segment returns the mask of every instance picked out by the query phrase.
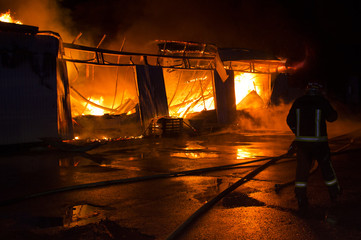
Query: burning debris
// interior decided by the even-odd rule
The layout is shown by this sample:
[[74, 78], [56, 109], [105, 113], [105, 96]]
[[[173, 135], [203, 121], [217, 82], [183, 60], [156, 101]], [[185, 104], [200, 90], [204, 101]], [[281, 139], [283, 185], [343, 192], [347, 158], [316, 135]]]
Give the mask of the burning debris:
[[[52, 124], [57, 124], [57, 136], [61, 137], [73, 135], [73, 126], [75, 134], [78, 138], [93, 138], [97, 139], [114, 138], [125, 136], [140, 136], [150, 132], [151, 136], [156, 130], [155, 126], [161, 118], [163, 123], [178, 121], [188, 126], [192, 129], [197, 128], [191, 124], [197, 122], [207, 112], [212, 112], [207, 116], [213, 116], [215, 120], [208, 119], [208, 123], [224, 125], [233, 122], [236, 111], [249, 108], [264, 108], [269, 104], [274, 80], [285, 65], [285, 61], [243, 49], [222, 49], [210, 44], [191, 42], [157, 40], [158, 53], [133, 53], [103, 49], [99, 48], [102, 41], [95, 47], [89, 47], [72, 43], [62, 43], [58, 36], [54, 41], [61, 43], [53, 50], [57, 52], [53, 60], [58, 63], [56, 69], [59, 75], [52, 80], [58, 83], [44, 83], [45, 72], [51, 68], [42, 61], [38, 67], [31, 70], [34, 74], [29, 81], [51, 89], [50, 85], [56, 88], [58, 120]], [[0, 34], [3, 41], [3, 51], [7, 52], [9, 57], [13, 53], [8, 42], [10, 36], [0, 29]], [[26, 46], [27, 38], [33, 37], [37, 38], [44, 37], [41, 32], [37, 31], [31, 36], [23, 34], [17, 44]], [[9, 72], [8, 79], [16, 78], [3, 60], [2, 68]], [[30, 50], [36, 56], [46, 57], [41, 49]], [[19, 67], [18, 71], [22, 72], [29, 71]], [[178, 126], [172, 130], [177, 131], [183, 128]], [[71, 114], [72, 126], [69, 126], [70, 115], [66, 114]], [[12, 99], [14, 105], [18, 104], [18, 100]], [[24, 117], [19, 115], [19, 122]]]
[[0, 22], [14, 23], [17, 24], [23, 24], [22, 22], [18, 20], [14, 20], [11, 15], [10, 10], [7, 11], [7, 12], [0, 15]]
[[[68, 64], [68, 69], [72, 69], [74, 80], [70, 80], [72, 92], [72, 108], [73, 116], [79, 120], [87, 115], [95, 116], [105, 114], [103, 119], [119, 114], [123, 117], [138, 113], [143, 131], [149, 127], [154, 120], [162, 117], [181, 118], [187, 120], [202, 112], [217, 110], [218, 115], [228, 115], [237, 110], [254, 107], [259, 108], [266, 107], [269, 103], [272, 91], [273, 82], [285, 63], [279, 59], [256, 55], [249, 50], [239, 49], [219, 49], [213, 45], [192, 42], [172, 41], [163, 41], [157, 41], [158, 52], [153, 54], [144, 54], [112, 51], [71, 44], [65, 44], [65, 50], [69, 52], [68, 56], [79, 56], [79, 59], [67, 58]], [[224, 81], [217, 70], [215, 60], [218, 56], [224, 69], [232, 73], [226, 88]], [[222, 124], [231, 122], [227, 116], [217, 117]], [[233, 95], [234, 99], [225, 100], [228, 96], [223, 95]], [[222, 92], [216, 88], [225, 88]]]

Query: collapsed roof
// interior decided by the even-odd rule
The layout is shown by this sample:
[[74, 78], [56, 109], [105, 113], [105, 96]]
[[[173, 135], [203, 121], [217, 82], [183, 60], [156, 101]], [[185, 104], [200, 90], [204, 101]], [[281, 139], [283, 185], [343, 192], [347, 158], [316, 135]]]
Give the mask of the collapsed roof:
[[[73, 118], [82, 119], [86, 116], [106, 115], [107, 124], [95, 123], [93, 127], [110, 127], [109, 121], [114, 122], [114, 129], [132, 129], [122, 120], [126, 118], [141, 125], [140, 132], [144, 130], [153, 119], [165, 116], [186, 118], [202, 111], [216, 110], [218, 123], [223, 124], [229, 123], [232, 119], [233, 112], [238, 108], [249, 107], [245, 103], [257, 100], [257, 106], [266, 105], [270, 98], [274, 77], [284, 65], [284, 61], [260, 52], [244, 49], [222, 49], [210, 44], [192, 42], [157, 40], [158, 52], [152, 54], [123, 52], [62, 42], [60, 37], [55, 33], [39, 32], [36, 27], [12, 24], [1, 29], [0, 33], [5, 41], [2, 47], [3, 51], [13, 51], [8, 43], [9, 38], [6, 31], [15, 32], [19, 37], [19, 44], [26, 44], [27, 39], [34, 35], [44, 34], [56, 40], [59, 45], [51, 51], [58, 53], [53, 60], [58, 62], [57, 68], [52, 69], [53, 73], [58, 71], [57, 77], [48, 80], [57, 82], [58, 91], [54, 96], [58, 96], [57, 102], [58, 120], [54, 119], [53, 126], [57, 126], [54, 133], [58, 134], [64, 129], [69, 132], [60, 135], [72, 135], [71, 126], [68, 115], [70, 111]], [[28, 74], [29, 80], [36, 86], [40, 82], [35, 75]], [[37, 48], [30, 51], [37, 56], [43, 56], [43, 50]], [[19, 71], [25, 74], [25, 69], [19, 68]], [[8, 79], [15, 78], [9, 73]], [[51, 67], [43, 64], [41, 68]], [[243, 100], [246, 96], [250, 96], [248, 100]], [[23, 88], [20, 83], [17, 88]], [[93, 130], [87, 126], [86, 130]], [[116, 134], [125, 134], [120, 131]], [[25, 114], [30, 114], [31, 110]]]

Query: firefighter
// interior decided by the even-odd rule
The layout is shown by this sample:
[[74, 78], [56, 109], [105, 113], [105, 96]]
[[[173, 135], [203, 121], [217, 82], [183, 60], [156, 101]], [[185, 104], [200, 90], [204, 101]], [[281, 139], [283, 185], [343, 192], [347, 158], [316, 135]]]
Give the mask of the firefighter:
[[291, 108], [287, 117], [287, 123], [289, 127], [295, 135], [295, 139], [294, 144], [296, 148], [297, 158], [295, 189], [295, 193], [298, 203], [299, 213], [303, 215], [306, 213], [308, 207], [307, 190], [307, 184], [310, 168], [313, 160], [317, 160], [322, 172], [323, 177], [328, 189], [332, 203], [335, 204], [340, 194], [340, 187], [333, 168], [330, 157], [330, 152], [327, 135], [326, 121], [331, 122], [335, 121], [338, 117], [337, 113], [330, 104], [328, 100], [322, 96], [322, 85], [315, 83], [309, 83], [305, 95], [295, 100]]

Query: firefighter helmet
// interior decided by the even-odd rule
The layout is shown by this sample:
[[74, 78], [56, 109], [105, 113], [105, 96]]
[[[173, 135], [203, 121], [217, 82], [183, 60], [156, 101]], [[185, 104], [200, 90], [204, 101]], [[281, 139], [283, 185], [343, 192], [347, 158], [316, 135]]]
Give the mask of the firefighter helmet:
[[312, 89], [310, 88], [316, 89], [320, 89], [320, 91], [323, 87], [322, 84], [321, 84], [317, 82], [309, 82], [307, 86], [307, 89]]
[[307, 93], [312, 95], [319, 94], [320, 94], [323, 88], [322, 84], [315, 82], [309, 82], [307, 86]]

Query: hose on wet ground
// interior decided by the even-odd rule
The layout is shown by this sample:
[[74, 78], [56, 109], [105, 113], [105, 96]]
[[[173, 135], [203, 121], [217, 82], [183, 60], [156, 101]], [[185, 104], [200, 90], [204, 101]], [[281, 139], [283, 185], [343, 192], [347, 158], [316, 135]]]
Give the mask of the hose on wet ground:
[[[26, 200], [31, 199], [38, 197], [65, 192], [86, 189], [109, 186], [112, 185], [132, 183], [140, 182], [159, 179], [166, 178], [178, 177], [190, 175], [197, 175], [213, 171], [218, 171], [239, 168], [243, 165], [246, 165], [252, 163], [260, 162], [272, 159], [275, 157], [267, 157], [263, 158], [244, 162], [233, 164], [225, 165], [213, 167], [196, 169], [192, 170], [184, 171], [169, 173], [159, 174], [147, 176], [142, 176], [138, 177], [118, 179], [106, 181], [102, 181], [84, 184], [74, 185], [66, 187], [58, 188], [50, 190], [32, 194], [18, 197], [12, 199], [0, 201], [0, 206], [3, 206], [12, 204]], [[339, 153], [345, 152], [345, 147], [341, 148], [343, 149], [339, 149]], [[295, 159], [293, 156], [287, 156], [290, 158]], [[349, 147], [349, 145], [346, 146]]]
[[[292, 180], [284, 183], [279, 183], [275, 184], [275, 188], [274, 189], [277, 194], [279, 194], [281, 190], [285, 188], [286, 187], [293, 185], [295, 183], [295, 179]], [[353, 138], [351, 138], [349, 143], [337, 149], [331, 153], [331, 155], [335, 155], [340, 154], [352, 145], [355, 141], [355, 139]], [[317, 161], [314, 161], [309, 174], [311, 175], [316, 172], [317, 168], [318, 170], [318, 165]]]
[[174, 231], [167, 237], [167, 240], [170, 240], [178, 238], [185, 230], [188, 227], [198, 218], [203, 214], [206, 212], [214, 205], [229, 193], [233, 191], [243, 184], [247, 182], [271, 165], [275, 163], [279, 160], [285, 158], [289, 156], [288, 154], [284, 154], [273, 158], [264, 164], [249, 173], [244, 177], [239, 180], [223, 191], [211, 200], [209, 201], [201, 207], [195, 212], [184, 222]]
[[106, 181], [102, 181], [84, 184], [76, 185], [54, 189], [47, 191], [32, 194], [15, 198], [8, 200], [4, 200], [0, 202], [0, 206], [8, 205], [16, 203], [22, 201], [38, 197], [59, 193], [77, 190], [108, 186], [112, 185], [121, 184], [140, 182], [165, 178], [179, 177], [183, 176], [200, 174], [209, 172], [214, 171], [218, 171], [239, 168], [244, 165], [269, 160], [275, 157], [267, 157], [263, 158], [244, 162], [233, 164], [225, 165], [213, 167], [203, 168], [185, 171], [182, 171], [170, 173], [159, 174], [147, 176], [143, 176], [130, 178], [125, 178]]
[[[275, 184], [275, 188], [274, 189], [277, 194], [279, 194], [281, 190], [285, 188], [286, 187], [293, 185], [294, 185], [295, 181], [295, 179], [292, 180], [284, 183], [281, 183]], [[317, 168], [318, 170], [318, 165], [317, 161], [314, 161], [313, 164], [312, 168], [310, 170], [309, 175], [311, 175], [316, 172]]]
[[[184, 233], [187, 228], [197, 219], [206, 212], [224, 197], [236, 189], [243, 184], [250, 180], [265, 169], [279, 160], [290, 156], [295, 150], [291, 143], [288, 153], [273, 158], [264, 164], [249, 173], [244, 177], [239, 180], [226, 189], [202, 206], [195, 212], [184, 222], [174, 231], [167, 237], [167, 240], [177, 239], [180, 235]], [[349, 143], [335, 151], [334, 153], [338, 153], [346, 152], [346, 149], [354, 143], [354, 139], [351, 139]], [[318, 168], [318, 164], [316, 164], [311, 168], [311, 173], [315, 172]], [[292, 184], [295, 180], [283, 184], [282, 188], [283, 187]]]

